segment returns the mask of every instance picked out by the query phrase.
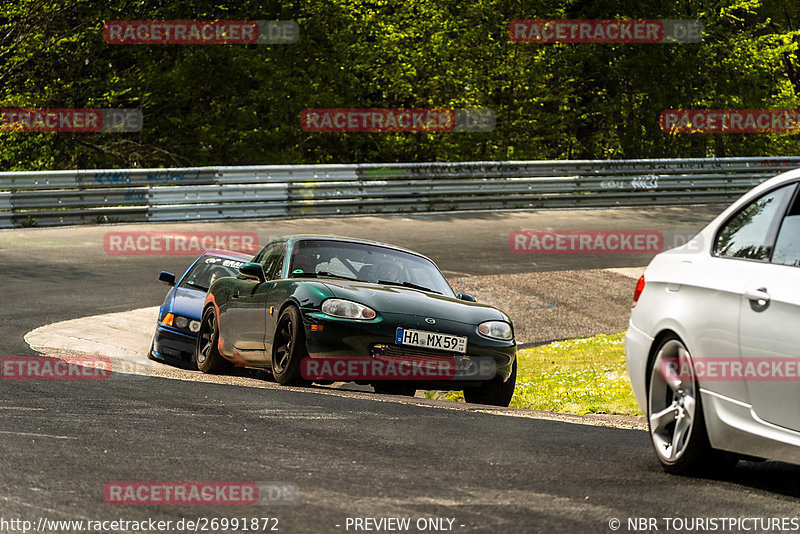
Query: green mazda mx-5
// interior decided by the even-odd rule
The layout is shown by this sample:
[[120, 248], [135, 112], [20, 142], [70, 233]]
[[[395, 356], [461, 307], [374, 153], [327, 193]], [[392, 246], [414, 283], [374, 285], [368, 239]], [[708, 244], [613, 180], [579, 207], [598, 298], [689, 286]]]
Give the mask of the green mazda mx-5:
[[220, 372], [234, 365], [271, 370], [276, 382], [287, 385], [315, 382], [352, 381], [371, 384], [378, 392], [412, 395], [418, 389], [463, 390], [467, 402], [509, 406], [516, 380], [516, 344], [510, 317], [492, 306], [476, 303], [474, 297], [461, 292], [457, 296], [432, 260], [411, 251], [380, 243], [348, 238], [320, 236], [292, 236], [273, 240], [240, 269], [238, 276], [218, 279], [209, 289], [204, 306], [195, 354], [197, 366], [202, 372]]

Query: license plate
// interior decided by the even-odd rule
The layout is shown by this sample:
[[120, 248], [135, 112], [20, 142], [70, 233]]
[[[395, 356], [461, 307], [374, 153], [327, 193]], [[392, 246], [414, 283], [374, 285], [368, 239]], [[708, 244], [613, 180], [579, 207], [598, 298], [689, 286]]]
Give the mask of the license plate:
[[467, 337], [457, 336], [439, 333], [409, 329], [399, 327], [396, 331], [396, 343], [400, 345], [406, 345], [436, 349], [461, 353], [466, 353]]

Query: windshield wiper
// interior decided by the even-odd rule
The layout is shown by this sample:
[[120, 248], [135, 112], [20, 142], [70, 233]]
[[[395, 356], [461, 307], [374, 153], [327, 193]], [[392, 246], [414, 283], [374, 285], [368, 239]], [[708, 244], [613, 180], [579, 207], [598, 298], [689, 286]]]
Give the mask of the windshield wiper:
[[187, 281], [186, 283], [188, 287], [192, 287], [190, 288], [196, 289], [207, 292], [209, 288], [199, 285], [192, 281]]
[[358, 279], [341, 275], [325, 271], [320, 271], [315, 274], [324, 276], [329, 277], [351, 281], [358, 281]]
[[291, 277], [311, 277], [315, 278], [324, 277], [328, 277], [346, 280], [351, 281], [359, 281], [358, 279], [345, 276], [325, 271], [318, 271], [320, 272], [308, 273], [291, 273]]
[[378, 284], [399, 286], [412, 288], [425, 291], [430, 292], [437, 294], [442, 294], [439, 292], [426, 287], [411, 283], [406, 281], [402, 282], [378, 280]]

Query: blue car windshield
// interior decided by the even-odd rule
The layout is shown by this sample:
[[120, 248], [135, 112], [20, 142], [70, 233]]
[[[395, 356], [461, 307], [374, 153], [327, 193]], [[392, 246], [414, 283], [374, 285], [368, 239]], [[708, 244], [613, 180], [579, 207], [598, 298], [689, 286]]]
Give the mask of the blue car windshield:
[[454, 294], [443, 275], [431, 261], [417, 255], [394, 249], [370, 244], [328, 240], [302, 240], [294, 244], [289, 271], [291, 277], [307, 277], [345, 279], [374, 283], [403, 286], [433, 292], [452, 297]]
[[222, 277], [235, 277], [238, 273], [239, 267], [245, 263], [244, 261], [231, 260], [215, 256], [205, 256], [200, 259], [191, 269], [186, 275], [179, 286], [195, 289], [206, 292], [213, 282]]

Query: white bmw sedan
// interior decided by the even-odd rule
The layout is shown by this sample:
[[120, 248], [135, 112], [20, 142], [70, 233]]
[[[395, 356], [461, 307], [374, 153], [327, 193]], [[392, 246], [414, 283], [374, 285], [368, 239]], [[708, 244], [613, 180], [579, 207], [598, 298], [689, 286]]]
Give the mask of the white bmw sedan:
[[625, 340], [627, 367], [638, 404], [647, 415], [653, 447], [664, 471], [691, 474], [733, 467], [740, 458], [776, 459], [800, 464], [800, 186], [800, 169], [783, 173], [762, 183], [731, 205], [690, 242], [656, 256], [637, 283], [631, 317]]

